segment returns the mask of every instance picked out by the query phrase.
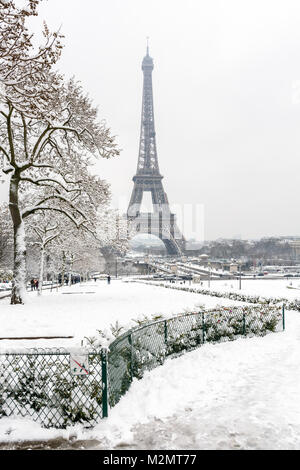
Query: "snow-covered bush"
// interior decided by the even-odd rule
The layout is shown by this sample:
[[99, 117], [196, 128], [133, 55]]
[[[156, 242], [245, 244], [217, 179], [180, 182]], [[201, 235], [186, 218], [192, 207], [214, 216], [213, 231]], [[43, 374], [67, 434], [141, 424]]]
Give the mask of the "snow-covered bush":
[[261, 306], [251, 306], [247, 307], [232, 307], [228, 308], [222, 307], [208, 311], [205, 315], [205, 325], [204, 329], [205, 333], [205, 341], [210, 342], [215, 342], [219, 341], [232, 340], [240, 336], [263, 336], [270, 332], [275, 332], [282, 319], [282, 313], [281, 308]]
[[284, 304], [287, 310], [293, 310], [300, 311], [300, 300], [298, 299], [290, 300], [286, 298], [282, 297], [270, 297], [258, 296], [242, 294], [234, 292], [222, 292], [216, 291], [200, 288], [196, 288], [186, 287], [170, 284], [164, 283], [160, 283], [148, 281], [136, 281], [132, 280], [132, 282], [144, 283], [150, 285], [162, 287], [170, 289], [174, 289], [194, 293], [198, 293], [202, 295], [206, 295], [218, 298], [222, 298], [254, 304], [263, 305], [268, 305], [272, 306], [280, 304]]
[[206, 342], [230, 341], [245, 336], [264, 336], [268, 333], [278, 331], [282, 325], [282, 311], [280, 307], [264, 305], [252, 305], [245, 307], [231, 307], [227, 308], [220, 306], [210, 310], [191, 311], [177, 317], [146, 323], [137, 321], [138, 326], [125, 333], [114, 341], [109, 348], [109, 398], [110, 406], [114, 406], [129, 388], [133, 378], [141, 379], [145, 371], [163, 364], [166, 357], [181, 354], [200, 346]]

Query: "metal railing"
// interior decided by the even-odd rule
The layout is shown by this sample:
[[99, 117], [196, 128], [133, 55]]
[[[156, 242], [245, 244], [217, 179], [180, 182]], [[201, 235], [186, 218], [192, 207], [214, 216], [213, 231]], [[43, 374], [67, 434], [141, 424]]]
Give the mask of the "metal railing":
[[[270, 332], [282, 331], [285, 327], [284, 308], [257, 305], [246, 307], [219, 307], [213, 310], [189, 313], [172, 318], [139, 325], [114, 340], [106, 350], [85, 353], [87, 365], [83, 365], [81, 358], [76, 362], [72, 353], [60, 351], [31, 350], [27, 352], [0, 354], [0, 417], [15, 414], [30, 416], [46, 427], [64, 428], [69, 425], [80, 422], [90, 426], [95, 425], [100, 419], [108, 416], [108, 409], [114, 406], [128, 390], [134, 378], [141, 379], [145, 370], [150, 370], [164, 363], [166, 359], [194, 349], [208, 342], [231, 341], [240, 337], [263, 336]], [[78, 371], [83, 375], [74, 375], [74, 361], [82, 368]]]

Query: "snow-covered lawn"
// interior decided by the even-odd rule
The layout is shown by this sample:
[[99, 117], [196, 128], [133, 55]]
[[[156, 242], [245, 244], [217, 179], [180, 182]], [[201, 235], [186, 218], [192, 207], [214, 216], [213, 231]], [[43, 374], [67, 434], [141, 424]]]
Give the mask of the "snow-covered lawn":
[[291, 279], [287, 280], [277, 279], [268, 279], [246, 280], [242, 278], [241, 283], [241, 289], [239, 289], [239, 279], [229, 280], [205, 280], [198, 283], [192, 283], [177, 281], [174, 283], [169, 283], [168, 281], [156, 280], [147, 280], [152, 284], [163, 284], [167, 287], [175, 287], [194, 290], [210, 290], [211, 292], [230, 293], [234, 293], [242, 295], [257, 296], [268, 298], [284, 298], [291, 301], [296, 300], [300, 301], [300, 279]]
[[[284, 297], [291, 300], [300, 299], [300, 279], [293, 279], [283, 280], [278, 279], [244, 280], [242, 277], [241, 282], [241, 291], [239, 288], [239, 279], [229, 280], [210, 281], [210, 289], [214, 291], [227, 292], [235, 292], [248, 295], [259, 295], [265, 297]], [[208, 281], [203, 281], [203, 285], [195, 284], [193, 286], [197, 286], [206, 289], [208, 288]]]
[[79, 347], [84, 337], [94, 336], [99, 329], [106, 329], [117, 321], [127, 329], [134, 324], [132, 320], [148, 315], [162, 314], [170, 316], [180, 313], [184, 313], [184, 308], [192, 308], [200, 304], [212, 307], [218, 304], [223, 305], [242, 304], [225, 299], [215, 299], [197, 294], [177, 291], [172, 291], [159, 287], [142, 284], [113, 280], [109, 286], [105, 281], [90, 282], [52, 291], [44, 291], [41, 297], [35, 292], [27, 292], [27, 301], [25, 305], [10, 306], [9, 299], [0, 300], [0, 306], [1, 338], [7, 337], [74, 336], [73, 339], [9, 341], [5, 340], [0, 341], [0, 350], [24, 347]]
[[[300, 313], [286, 311], [286, 331], [267, 335], [262, 338], [240, 339], [232, 342], [213, 345], [207, 344], [197, 350], [175, 359], [168, 359], [164, 365], [146, 374], [141, 381], [135, 380], [127, 393], [115, 407], [109, 411], [109, 416], [92, 430], [85, 430], [79, 425], [67, 430], [41, 429], [39, 425], [27, 419], [15, 418], [1, 418], [0, 423], [0, 442], [14, 442], [18, 440], [33, 440], [66, 439], [65, 448], [70, 447], [73, 439], [83, 440], [85, 448], [114, 449], [300, 449], [300, 409], [298, 405], [300, 393]], [[94, 334], [95, 328], [104, 328], [117, 320], [125, 324], [139, 315], [157, 313], [174, 314], [200, 303], [212, 306], [218, 303], [233, 304], [232, 301], [144, 285], [113, 281], [110, 286], [101, 282], [64, 288], [65, 292], [97, 292], [93, 294], [79, 294], [45, 293], [42, 298], [30, 293], [28, 305], [11, 308], [6, 300], [0, 303], [1, 324], [5, 331], [0, 335], [57, 334], [75, 334], [74, 340], [65, 341], [65, 345], [77, 342], [86, 334]], [[11, 342], [0, 341], [6, 346], [12, 346]], [[18, 347], [25, 342], [17, 342]]]

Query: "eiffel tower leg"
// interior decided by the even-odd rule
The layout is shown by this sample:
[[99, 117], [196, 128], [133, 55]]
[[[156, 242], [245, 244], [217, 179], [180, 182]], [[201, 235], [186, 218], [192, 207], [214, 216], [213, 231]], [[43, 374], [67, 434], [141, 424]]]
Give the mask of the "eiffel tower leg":
[[141, 204], [142, 202], [143, 192], [142, 190], [137, 183], [135, 183], [131, 197], [127, 213], [128, 217], [136, 217], [137, 214], [140, 210]]

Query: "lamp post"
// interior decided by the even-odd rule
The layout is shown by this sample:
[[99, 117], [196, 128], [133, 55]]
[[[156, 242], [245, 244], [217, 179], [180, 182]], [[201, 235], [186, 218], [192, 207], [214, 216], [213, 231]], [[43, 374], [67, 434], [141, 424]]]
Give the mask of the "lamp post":
[[210, 288], [211, 273], [211, 266], [210, 262], [208, 263], [209, 269], [209, 274], [208, 287]]
[[241, 264], [239, 264], [239, 290], [241, 290]]
[[145, 256], [144, 261], [145, 266], [146, 264], [144, 271], [144, 273], [147, 269], [147, 276], [149, 276], [149, 253]]

